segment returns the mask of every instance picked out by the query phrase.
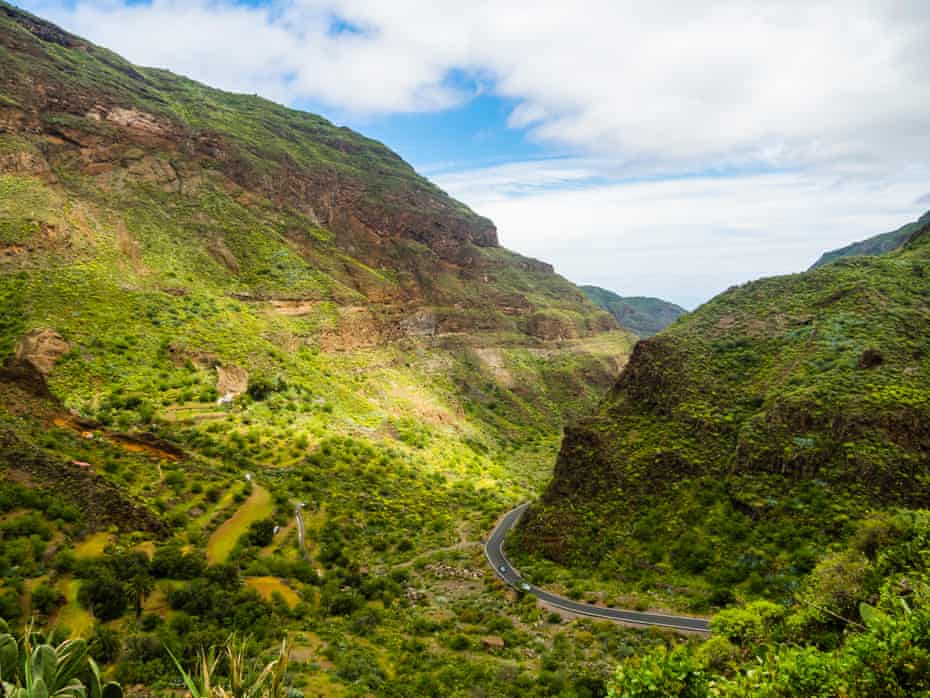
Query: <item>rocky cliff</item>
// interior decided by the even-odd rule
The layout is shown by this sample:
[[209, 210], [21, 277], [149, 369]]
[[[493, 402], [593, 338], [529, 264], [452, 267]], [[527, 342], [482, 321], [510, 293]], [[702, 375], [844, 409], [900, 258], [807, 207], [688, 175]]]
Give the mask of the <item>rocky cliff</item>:
[[[228, 272], [240, 292], [263, 298], [357, 301], [487, 308], [495, 315], [532, 314], [553, 304], [575, 315], [562, 333], [585, 334], [605, 326], [602, 319], [591, 325], [577, 316], [597, 314], [574, 287], [553, 275], [551, 266], [501, 250], [493, 224], [443, 193], [383, 145], [311, 114], [291, 110], [256, 97], [228, 94], [163, 71], [136, 67], [110, 52], [4, 3], [0, 5], [0, 175], [34, 178], [52, 191], [93, 201], [94, 213], [117, 225], [120, 250], [137, 272], [159, 273], [145, 258], [152, 248], [133, 215], [145, 208], [160, 208], [179, 229], [172, 234], [172, 244], [187, 242], [206, 253], [210, 273]], [[0, 258], [27, 264], [30, 253], [74, 250], [76, 221], [36, 215], [4, 222]], [[543, 297], [532, 298], [521, 277], [539, 279]], [[528, 321], [504, 323], [522, 332], [536, 326]], [[63, 200], [51, 202], [60, 215]]]

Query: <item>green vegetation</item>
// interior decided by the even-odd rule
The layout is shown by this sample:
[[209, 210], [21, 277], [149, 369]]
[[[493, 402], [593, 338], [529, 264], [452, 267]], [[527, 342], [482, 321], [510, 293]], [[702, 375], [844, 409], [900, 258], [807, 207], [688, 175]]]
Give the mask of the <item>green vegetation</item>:
[[[249, 656], [248, 641], [233, 636], [227, 642], [222, 654], [217, 652], [215, 647], [201, 653], [195, 674], [188, 673], [177, 659], [172, 656], [185, 685], [192, 698], [285, 698], [292, 689], [287, 684], [287, 669], [290, 655], [288, 639], [283, 640], [277, 657], [263, 667]], [[228, 683], [224, 686], [219, 673], [219, 665], [221, 658], [228, 662]]]
[[[87, 641], [109, 677], [163, 691], [180, 688], [175, 658], [194, 681], [232, 632], [251, 638], [239, 654], [249, 667], [266, 667], [283, 640], [293, 646], [283, 686], [313, 695], [447, 696], [477, 687], [494, 695], [593, 695], [604, 686], [616, 654], [659, 643], [657, 634], [586, 624], [544, 623], [532, 603], [509, 598], [487, 572], [477, 544], [502, 510], [536, 493], [550, 475], [564, 422], [590, 410], [615, 377], [635, 338], [547, 266], [499, 248], [492, 224], [434, 187], [384, 146], [325, 120], [249, 96], [227, 94], [162, 71], [144, 69], [0, 2], [0, 361], [0, 613], [20, 625], [67, 628]], [[237, 695], [229, 651], [216, 664], [213, 684]], [[294, 513], [299, 503], [307, 535], [301, 548]]]
[[[207, 559], [210, 564], [224, 563], [241, 536], [245, 534], [249, 528], [272, 514], [274, 509], [270, 493], [259, 485], [252, 487], [252, 491], [247, 500], [236, 510], [235, 514], [220, 526], [212, 535], [207, 545], [206, 552]], [[253, 539], [254, 544], [263, 547], [261, 543], [256, 543]]]
[[880, 255], [902, 247], [910, 238], [914, 234], [930, 222], [930, 212], [927, 212], [917, 221], [905, 225], [897, 230], [877, 235], [862, 241], [854, 243], [842, 248], [824, 253], [811, 268], [815, 268], [844, 257], [868, 255]]
[[66, 639], [56, 641], [28, 628], [20, 642], [10, 633], [6, 622], [0, 619], [0, 688], [5, 696], [12, 698], [119, 698], [123, 695], [119, 684], [104, 681], [97, 665], [89, 655], [87, 643], [79, 639]]
[[761, 280], [727, 291], [650, 340], [640, 341], [617, 385], [595, 415], [568, 429], [554, 479], [541, 503], [523, 521], [521, 549], [569, 564], [596, 587], [606, 581], [609, 589], [655, 595], [655, 601], [697, 611], [724, 606], [734, 599], [785, 598], [831, 547], [845, 540], [865, 515], [893, 504], [919, 507], [927, 504], [927, 474], [922, 466], [930, 457], [929, 404], [930, 362], [926, 273], [930, 262], [930, 238], [925, 227], [902, 250], [879, 257], [848, 258], [803, 274]]
[[687, 312], [684, 308], [657, 298], [643, 297], [622, 297], [610, 291], [594, 286], [581, 286], [580, 288], [593, 303], [611, 313], [620, 325], [645, 338], [657, 334]]
[[[498, 248], [493, 225], [430, 184], [384, 146], [326, 121], [254, 97], [224, 93], [162, 71], [144, 69], [0, 2], [0, 541], [0, 614], [18, 627], [79, 635], [107, 678], [168, 692], [185, 687], [194, 695], [576, 696], [680, 694], [789, 694], [819, 685], [827, 695], [891, 694], [925, 689], [925, 516], [901, 508], [925, 504], [928, 444], [927, 235], [884, 257], [843, 260], [813, 272], [736, 288], [637, 346], [620, 384], [601, 402], [636, 339], [549, 267]], [[563, 427], [601, 404], [597, 415], [570, 429], [545, 501], [531, 511], [511, 554], [530, 578], [573, 596], [636, 608], [679, 607], [702, 613], [721, 608], [711, 641], [579, 620], [565, 621], [494, 579], [479, 544], [501, 511], [537, 494], [549, 480]], [[10, 684], [38, 696], [34, 681], [22, 672]], [[297, 507], [307, 540], [298, 544]]]
[[694, 697], [714, 696], [831, 697], [913, 696], [925, 694], [930, 687], [930, 598], [925, 551], [930, 539], [930, 519], [924, 511], [874, 515], [861, 523], [847, 547], [822, 560], [804, 582], [789, 606], [760, 601], [721, 612], [713, 621], [714, 636], [702, 645], [660, 649], [621, 664], [610, 683], [608, 695], [638, 698], [667, 696]]

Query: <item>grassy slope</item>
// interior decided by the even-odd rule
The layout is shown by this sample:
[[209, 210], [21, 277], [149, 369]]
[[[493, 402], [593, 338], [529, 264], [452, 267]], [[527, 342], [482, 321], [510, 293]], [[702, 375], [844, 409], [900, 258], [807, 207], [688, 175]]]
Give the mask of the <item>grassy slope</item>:
[[622, 297], [608, 290], [593, 286], [582, 286], [581, 289], [592, 302], [611, 313], [620, 324], [642, 337], [649, 337], [659, 332], [687, 312], [684, 308], [657, 298], [645, 297]]
[[857, 520], [871, 510], [900, 504], [924, 507], [928, 499], [930, 339], [925, 331], [930, 314], [927, 276], [930, 271], [930, 235], [926, 230], [900, 251], [880, 257], [852, 257], [802, 274], [761, 280], [727, 291], [656, 337], [639, 343], [621, 379], [595, 415], [567, 431], [553, 483], [523, 529], [523, 546], [580, 568], [598, 571], [624, 588], [675, 593], [678, 603], [699, 610], [737, 596], [785, 596], [830, 546], [845, 538]]
[[250, 495], [229, 519], [224, 522], [211, 536], [206, 546], [206, 556], [209, 564], [216, 564], [225, 562], [233, 549], [238, 539], [247, 532], [250, 525], [255, 522], [270, 517], [274, 512], [274, 506], [269, 491], [259, 485], [254, 485]]
[[[488, 243], [487, 221], [441, 193], [382, 146], [321, 119], [255, 98], [222, 93], [161, 71], [138, 69], [107, 52], [41, 25], [38, 36], [0, 6], [0, 281], [0, 357], [8, 359], [21, 335], [34, 328], [54, 328], [71, 345], [48, 379], [52, 400], [0, 380], [0, 427], [56, 463], [65, 477], [50, 499], [67, 501], [71, 459], [93, 463], [95, 474], [168, 524], [170, 540], [203, 557], [212, 534], [237, 514], [243, 472], [251, 472], [272, 495], [272, 515], [280, 526], [292, 519], [292, 497], [305, 501], [311, 563], [328, 579], [359, 585], [359, 569], [381, 569], [480, 537], [505, 507], [537, 492], [550, 474], [564, 421], [590, 410], [619, 369], [634, 340], [548, 267]], [[422, 633], [464, 634], [470, 647], [479, 648], [481, 634], [509, 629], [510, 603], [480, 583], [459, 603], [463, 621], [445, 611], [455, 586], [425, 592], [414, 615], [420, 624], [412, 630], [409, 603], [397, 598], [380, 611], [378, 663], [404, 687], [421, 677], [459, 671], [447, 681], [497, 683], [497, 671], [561, 631], [556, 624], [542, 631], [508, 630], [504, 657], [462, 656], [432, 638], [428, 650], [417, 649]], [[134, 548], [153, 536], [122, 529], [103, 512], [82, 511], [65, 520], [45, 499], [27, 507], [50, 525], [32, 537], [16, 509], [24, 491], [13, 488], [0, 501], [0, 513], [16, 517], [0, 555], [6, 597], [58, 564], [52, 541], [62, 539], [65, 552], [108, 523], [116, 548]], [[331, 618], [313, 585], [292, 580], [304, 614], [280, 622], [297, 631], [318, 623], [328, 652], [371, 651], [347, 617]], [[295, 533], [258, 561], [259, 551], [230, 540], [229, 561], [252, 578], [286, 578], [297, 555]], [[142, 111], [170, 125], [169, 137], [86, 116], [97, 105]], [[230, 406], [216, 406], [217, 364], [246, 368], [253, 391]], [[182, 447], [180, 460], [115, 437], [150, 432]], [[368, 685], [331, 668], [301, 672], [330, 676], [323, 684]], [[74, 596], [82, 581], [73, 579], [64, 613], [87, 631]], [[46, 493], [7, 457], [0, 472]], [[583, 653], [605, 662], [606, 643]], [[414, 570], [410, 585], [427, 584], [429, 576]], [[140, 632], [128, 616], [113, 627]], [[166, 579], [158, 587], [183, 587], [186, 582]], [[481, 567], [470, 554], [455, 564]], [[31, 81], [46, 88], [32, 93], [23, 86]]]
[[896, 230], [874, 236], [862, 241], [856, 242], [842, 248], [824, 253], [811, 268], [815, 268], [831, 262], [837, 259], [850, 256], [877, 255], [886, 253], [899, 248], [918, 230], [930, 221], [930, 211], [917, 221], [907, 224]]

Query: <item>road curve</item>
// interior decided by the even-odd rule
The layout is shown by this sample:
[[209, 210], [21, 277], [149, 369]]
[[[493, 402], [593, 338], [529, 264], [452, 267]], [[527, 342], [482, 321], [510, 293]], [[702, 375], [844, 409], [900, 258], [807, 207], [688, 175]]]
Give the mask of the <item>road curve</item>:
[[702, 618], [649, 613], [603, 607], [576, 601], [550, 593], [533, 585], [527, 583], [507, 559], [503, 551], [503, 544], [507, 534], [517, 522], [530, 503], [524, 503], [504, 515], [490, 535], [484, 546], [485, 555], [497, 576], [501, 578], [506, 584], [530, 594], [549, 605], [569, 612], [606, 620], [644, 625], [670, 628], [682, 631], [710, 633], [709, 620]]
[[299, 503], [295, 505], [295, 517], [298, 530], [298, 544], [301, 557], [306, 560], [307, 556], [305, 541], [305, 530], [302, 513], [303, 504]]

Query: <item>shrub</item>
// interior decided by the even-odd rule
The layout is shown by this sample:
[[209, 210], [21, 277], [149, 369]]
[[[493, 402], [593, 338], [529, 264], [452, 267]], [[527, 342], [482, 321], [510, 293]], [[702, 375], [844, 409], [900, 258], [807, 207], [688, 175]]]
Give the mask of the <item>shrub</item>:
[[55, 589], [47, 584], [42, 584], [33, 591], [31, 599], [32, 608], [37, 611], [45, 615], [49, 615], [64, 600], [61, 594]]
[[608, 684], [608, 698], [702, 698], [710, 695], [707, 675], [699, 662], [684, 649], [678, 649], [669, 651], [662, 647], [636, 659], [632, 659], [621, 664]]

